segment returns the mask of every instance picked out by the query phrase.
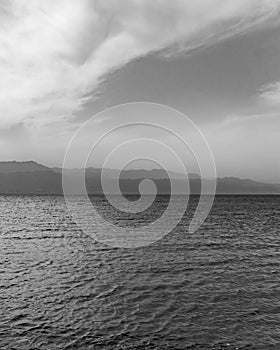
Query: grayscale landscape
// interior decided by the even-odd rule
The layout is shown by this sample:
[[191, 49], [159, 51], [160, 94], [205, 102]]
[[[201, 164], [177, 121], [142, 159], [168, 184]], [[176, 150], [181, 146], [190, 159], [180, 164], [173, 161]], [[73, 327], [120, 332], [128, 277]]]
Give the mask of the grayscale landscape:
[[0, 0], [0, 350], [280, 350], [280, 0]]

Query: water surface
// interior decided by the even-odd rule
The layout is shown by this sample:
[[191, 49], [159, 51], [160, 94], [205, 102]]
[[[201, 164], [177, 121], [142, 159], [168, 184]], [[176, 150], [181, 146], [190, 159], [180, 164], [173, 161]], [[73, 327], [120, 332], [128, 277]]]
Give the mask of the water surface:
[[[83, 350], [98, 349], [280, 349], [280, 238], [279, 234], [280, 214], [280, 196], [218, 196], [208, 219], [201, 229], [193, 234], [188, 234], [188, 225], [191, 213], [187, 214], [177, 228], [162, 240], [150, 246], [136, 249], [118, 249], [103, 245], [84, 235], [73, 222], [66, 208], [63, 197], [31, 196], [1, 196], [0, 201], [1, 217], [0, 256], [0, 349], [30, 350], [75, 349]], [[111, 210], [103, 197], [94, 197], [93, 201], [97, 208], [111, 221], [121, 225], [144, 223], [160, 213], [166, 206], [168, 198], [159, 197], [151, 210], [143, 217], [139, 216], [134, 220]], [[192, 209], [197, 199], [193, 198], [190, 203]]]

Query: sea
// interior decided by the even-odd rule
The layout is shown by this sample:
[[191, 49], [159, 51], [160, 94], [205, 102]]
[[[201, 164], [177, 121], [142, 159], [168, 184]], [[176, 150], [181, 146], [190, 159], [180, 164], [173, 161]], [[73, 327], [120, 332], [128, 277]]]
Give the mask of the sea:
[[[280, 349], [280, 197], [257, 195], [221, 196], [216, 197], [211, 212], [204, 224], [196, 232], [190, 233], [188, 228], [198, 197], [191, 197], [188, 210], [176, 228], [162, 239], [147, 246], [136, 248], [119, 248], [105, 245], [84, 233], [73, 220], [62, 196], [0, 196], [1, 223], [0, 244], [0, 350], [25, 350], [158, 349], [231, 349]], [[90, 199], [100, 213], [117, 225], [137, 225], [138, 220], [143, 226], [143, 219], [138, 215], [133, 218], [111, 209], [105, 197], [97, 196]], [[149, 211], [144, 214], [144, 220], [151, 221], [165, 209], [169, 199], [165, 196], [158, 196]]]

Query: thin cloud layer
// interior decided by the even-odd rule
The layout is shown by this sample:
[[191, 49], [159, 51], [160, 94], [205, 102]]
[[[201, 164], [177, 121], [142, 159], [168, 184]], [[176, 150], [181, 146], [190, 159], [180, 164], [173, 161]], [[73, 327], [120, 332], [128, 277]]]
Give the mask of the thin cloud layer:
[[273, 83], [263, 86], [265, 87], [262, 87], [260, 94], [261, 99], [265, 101], [268, 104], [272, 106], [279, 106], [280, 104], [280, 82], [275, 82], [277, 83]]
[[123, 66], [133, 59], [177, 45], [187, 51], [201, 45], [208, 45], [229, 36], [236, 35], [266, 21], [275, 15], [280, 7], [280, 0], [198, 0], [194, 1], [178, 0], [95, 0], [0, 0], [0, 128], [7, 128], [20, 123], [35, 125], [47, 124], [67, 120], [80, 110], [85, 102], [109, 72]]

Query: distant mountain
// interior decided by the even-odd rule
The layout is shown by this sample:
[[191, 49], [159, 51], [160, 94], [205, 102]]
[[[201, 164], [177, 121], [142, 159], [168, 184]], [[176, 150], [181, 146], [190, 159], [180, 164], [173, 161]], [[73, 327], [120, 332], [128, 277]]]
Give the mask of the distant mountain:
[[[157, 180], [161, 180], [168, 179], [169, 177], [166, 171], [162, 169], [153, 169], [149, 170], [141, 169], [130, 169], [128, 170], [122, 170], [120, 176], [122, 180], [128, 179], [133, 180], [143, 179], [147, 178]], [[86, 168], [86, 176], [101, 176], [102, 169], [98, 168], [88, 167], [90, 168]], [[119, 171], [115, 169], [105, 169], [104, 173], [107, 178], [117, 178], [119, 174]], [[68, 175], [78, 175], [84, 170], [75, 168], [73, 169], [64, 169], [64, 172]], [[171, 171], [170, 175], [172, 179], [185, 180], [185, 175]], [[200, 179], [199, 175], [190, 173], [188, 176], [191, 179]], [[52, 170], [58, 173], [62, 174], [62, 168], [52, 168]]]
[[[10, 162], [0, 162], [0, 194], [51, 194], [49, 195], [58, 194], [59, 195], [63, 194], [62, 185], [62, 168], [49, 168], [33, 161], [21, 162], [12, 161]], [[144, 170], [138, 168], [133, 170], [125, 170], [121, 172], [119, 181], [121, 190], [125, 194], [133, 194], [138, 193], [138, 187], [141, 181], [146, 178], [154, 181], [157, 187], [159, 194], [166, 194], [170, 193], [170, 181], [165, 171], [160, 169]], [[233, 177], [225, 177], [223, 178], [217, 178], [217, 194], [280, 194], [280, 184], [267, 184], [258, 182], [248, 179], [241, 179]], [[91, 167], [86, 169], [85, 174], [85, 180], [87, 188], [89, 194], [102, 194], [101, 177], [101, 169]], [[199, 194], [201, 187], [201, 180], [198, 174], [189, 174], [190, 184], [190, 190], [192, 194]], [[76, 177], [84, 171], [81, 169], [66, 169], [65, 173], [69, 180], [75, 182]], [[184, 186], [184, 176], [173, 171], [170, 176], [180, 185]], [[110, 179], [116, 178], [119, 172], [114, 169], [105, 169], [105, 176]]]
[[33, 161], [26, 161], [22, 162], [12, 161], [9, 161], [5, 162], [0, 162], [0, 173], [14, 173], [33, 172], [40, 171], [38, 172], [45, 171], [51, 171], [51, 169], [47, 167], [37, 163]]
[[49, 168], [33, 161], [21, 162], [12, 161], [10, 162], [0, 162], [0, 194], [62, 194], [62, 185], [61, 176], [53, 171]]
[[223, 178], [217, 178], [217, 193], [220, 194], [280, 194], [280, 184], [267, 184], [258, 182], [248, 179], [243, 179], [232, 177], [225, 177]]

